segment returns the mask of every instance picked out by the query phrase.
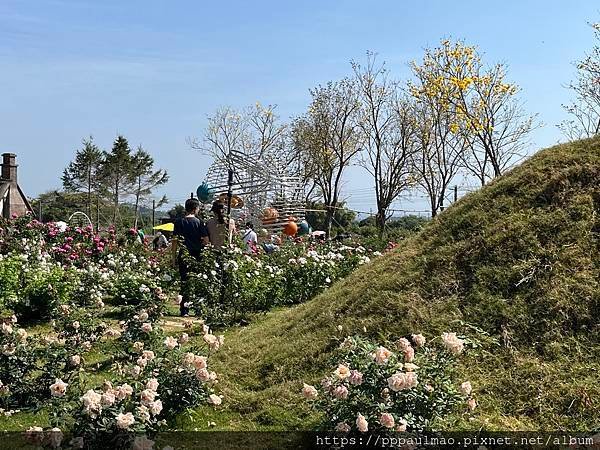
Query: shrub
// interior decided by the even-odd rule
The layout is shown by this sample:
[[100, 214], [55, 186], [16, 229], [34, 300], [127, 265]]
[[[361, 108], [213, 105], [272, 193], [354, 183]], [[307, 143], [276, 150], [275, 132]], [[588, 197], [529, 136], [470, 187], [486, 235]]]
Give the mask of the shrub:
[[336, 370], [321, 381], [320, 391], [305, 383], [302, 394], [311, 400], [315, 409], [324, 414], [323, 429], [342, 431], [422, 431], [431, 429], [434, 419], [443, 417], [466, 400], [474, 408], [470, 384], [464, 383], [458, 389], [454, 379], [455, 355], [463, 351], [464, 341], [451, 334], [444, 334], [442, 346], [425, 345], [425, 339], [420, 335], [412, 335], [411, 340], [401, 337], [394, 346], [394, 351], [359, 337], [350, 337], [343, 341], [335, 357]]

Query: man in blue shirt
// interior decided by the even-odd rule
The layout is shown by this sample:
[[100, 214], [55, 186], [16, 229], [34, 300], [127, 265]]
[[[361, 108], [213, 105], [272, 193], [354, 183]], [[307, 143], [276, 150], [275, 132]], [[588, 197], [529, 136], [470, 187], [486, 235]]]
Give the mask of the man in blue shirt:
[[[197, 259], [199, 258], [202, 250], [209, 242], [208, 231], [204, 223], [196, 217], [201, 205], [197, 199], [191, 198], [186, 201], [185, 206], [186, 216], [175, 221], [174, 228], [174, 236], [178, 238], [174, 240], [173, 246], [176, 252], [177, 246], [177, 240], [181, 240], [191, 256]], [[187, 268], [181, 256], [181, 248], [177, 253], [177, 260], [182, 282], [187, 281]], [[185, 306], [189, 299], [182, 298], [180, 305], [180, 311], [182, 316], [187, 316], [189, 309]]]

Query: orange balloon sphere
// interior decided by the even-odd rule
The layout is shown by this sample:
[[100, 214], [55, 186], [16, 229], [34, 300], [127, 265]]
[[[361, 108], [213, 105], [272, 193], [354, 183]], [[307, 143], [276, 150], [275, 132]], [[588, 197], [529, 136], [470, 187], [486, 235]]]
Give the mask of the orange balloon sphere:
[[293, 236], [297, 233], [298, 229], [298, 225], [294, 222], [288, 222], [285, 226], [283, 230], [284, 234], [285, 234], [289, 236]]

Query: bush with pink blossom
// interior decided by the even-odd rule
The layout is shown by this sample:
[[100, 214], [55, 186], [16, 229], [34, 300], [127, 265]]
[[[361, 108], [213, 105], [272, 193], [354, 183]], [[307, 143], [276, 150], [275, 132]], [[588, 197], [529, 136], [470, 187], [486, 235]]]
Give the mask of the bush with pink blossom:
[[421, 334], [404, 337], [385, 347], [364, 338], [355, 336], [346, 338], [341, 344], [335, 358], [335, 367], [328, 376], [324, 377], [317, 387], [304, 383], [301, 394], [310, 401], [315, 409], [324, 415], [323, 429], [334, 431], [374, 431], [378, 432], [393, 431], [417, 431], [430, 430], [434, 427], [436, 419], [443, 418], [455, 408], [474, 402], [470, 383], [457, 383], [455, 370], [456, 358], [463, 351], [465, 340], [453, 334], [427, 342]]

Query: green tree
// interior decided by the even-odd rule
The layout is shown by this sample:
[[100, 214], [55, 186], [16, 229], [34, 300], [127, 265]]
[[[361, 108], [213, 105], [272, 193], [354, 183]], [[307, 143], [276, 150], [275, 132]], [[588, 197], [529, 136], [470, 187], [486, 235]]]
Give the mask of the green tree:
[[[99, 206], [100, 170], [103, 163], [103, 152], [94, 144], [92, 136], [83, 140], [83, 148], [77, 150], [74, 160], [63, 170], [62, 181], [65, 191], [72, 193], [85, 193], [86, 197], [85, 208], [88, 216], [93, 221], [92, 212], [93, 196], [95, 195], [97, 209]], [[99, 223], [98, 213], [96, 213], [96, 223]]]
[[134, 168], [134, 160], [127, 139], [119, 135], [114, 142], [110, 153], [104, 152], [104, 162], [101, 169], [101, 177], [104, 188], [107, 194], [112, 200], [113, 209], [112, 216], [112, 223], [116, 224], [119, 217], [119, 204], [122, 196], [131, 191], [136, 179]]
[[[134, 224], [134, 228], [137, 228], [138, 222], [140, 201], [150, 196], [155, 188], [165, 184], [169, 178], [167, 172], [162, 169], [154, 170], [154, 161], [151, 155], [140, 146], [132, 157], [132, 174], [135, 180], [133, 184], [133, 194], [135, 198], [134, 207], [135, 215]], [[164, 196], [158, 203], [157, 207], [161, 207], [168, 199]]]
[[175, 219], [185, 217], [186, 214], [184, 206], [180, 204], [176, 204], [173, 208], [170, 209], [167, 213], [170, 219]]
[[[321, 202], [310, 202], [307, 206], [306, 220], [314, 230], [325, 230], [329, 224], [327, 214], [328, 208]], [[339, 203], [335, 209], [331, 221], [331, 232], [336, 231], [337, 232], [344, 231], [351, 227], [356, 217], [356, 213], [353, 211], [345, 207], [344, 203]]]
[[325, 230], [330, 236], [336, 208], [340, 202], [339, 198], [343, 173], [353, 162], [360, 149], [360, 132], [358, 124], [358, 116], [359, 102], [355, 80], [346, 78], [340, 81], [329, 83], [311, 90], [312, 101], [306, 114], [294, 122], [293, 138], [295, 150], [304, 156], [301, 160], [311, 162], [310, 174], [313, 179], [325, 206]]

